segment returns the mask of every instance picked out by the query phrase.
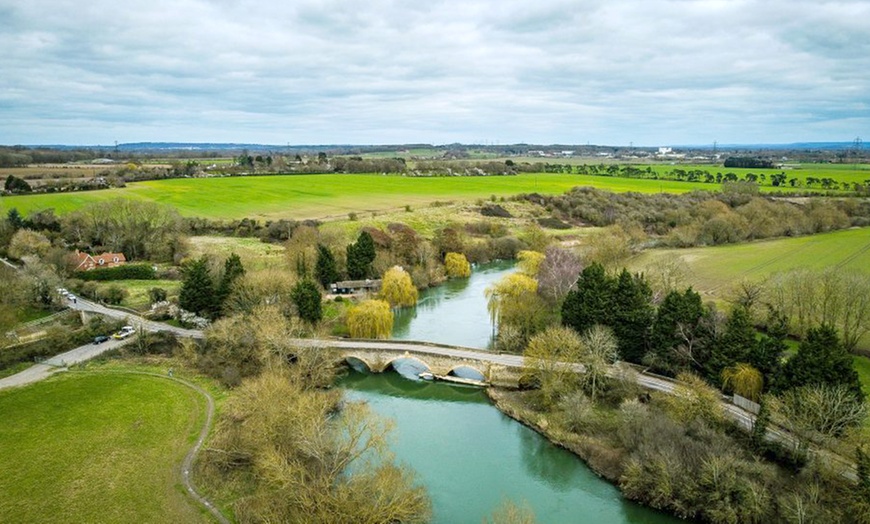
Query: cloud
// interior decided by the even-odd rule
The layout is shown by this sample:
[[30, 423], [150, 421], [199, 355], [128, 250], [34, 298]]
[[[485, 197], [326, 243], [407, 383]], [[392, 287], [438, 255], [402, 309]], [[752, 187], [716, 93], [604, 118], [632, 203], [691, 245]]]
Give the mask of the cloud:
[[129, 2], [49, 0], [19, 2], [0, 0], [0, 120], [0, 143], [104, 143], [152, 140], [300, 143], [492, 142], [642, 144], [827, 140], [850, 140], [870, 128], [870, 25], [870, 4], [864, 1], [647, 0], [524, 1], [437, 0], [421, 3], [375, 0], [362, 4], [345, 0], [306, 1], [190, 0]]

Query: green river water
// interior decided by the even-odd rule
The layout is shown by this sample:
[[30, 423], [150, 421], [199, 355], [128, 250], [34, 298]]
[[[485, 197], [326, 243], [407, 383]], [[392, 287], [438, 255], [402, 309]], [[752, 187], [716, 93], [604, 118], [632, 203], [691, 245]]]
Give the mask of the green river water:
[[[432, 499], [434, 523], [450, 524], [479, 523], [506, 499], [531, 507], [540, 523], [676, 523], [676, 519], [624, 500], [616, 488], [598, 477], [576, 456], [555, 446], [533, 431], [505, 416], [489, 403], [480, 389], [406, 379], [396, 373], [368, 374], [352, 371], [339, 382], [350, 399], [365, 400], [377, 414], [395, 420], [391, 448], [398, 460], [412, 468]], [[483, 292], [484, 287], [513, 270], [510, 264], [501, 263], [477, 268], [470, 279], [451, 282], [423, 293], [416, 310], [405, 310], [395, 319], [394, 338], [431, 341], [471, 347], [487, 347], [492, 333]]]

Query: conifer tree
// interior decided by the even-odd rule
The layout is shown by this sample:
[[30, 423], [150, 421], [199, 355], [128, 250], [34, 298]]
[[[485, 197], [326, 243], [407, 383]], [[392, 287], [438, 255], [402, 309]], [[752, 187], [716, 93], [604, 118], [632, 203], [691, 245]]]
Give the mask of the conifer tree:
[[216, 310], [220, 310], [232, 290], [232, 285], [237, 279], [246, 273], [240, 258], [236, 253], [232, 253], [225, 261], [224, 266], [224, 271], [219, 283], [215, 292]]
[[612, 303], [615, 286], [613, 279], [609, 278], [601, 264], [595, 263], [583, 269], [577, 281], [575, 288], [568, 293], [562, 306], [562, 324], [571, 327], [577, 332], [581, 333], [596, 324], [607, 325], [613, 325]]
[[364, 231], [360, 233], [356, 242], [347, 246], [347, 269], [349, 278], [354, 279], [361, 279], [368, 278], [371, 272], [371, 265], [375, 258], [376, 254], [374, 242], [371, 236], [368, 232]]
[[189, 263], [183, 268], [184, 277], [179, 297], [179, 306], [185, 310], [204, 316], [210, 317], [216, 308], [215, 293], [212, 278], [208, 270], [208, 259], [204, 256]]
[[303, 279], [296, 284], [291, 293], [291, 298], [296, 306], [300, 318], [314, 325], [322, 319], [322, 296], [317, 284], [308, 279]]
[[620, 357], [625, 361], [640, 363], [647, 349], [649, 333], [654, 319], [654, 310], [652, 304], [652, 292], [649, 285], [642, 275], [632, 275], [624, 268], [617, 280], [612, 299], [612, 322], [610, 326], [617, 338]]
[[322, 244], [318, 244], [317, 249], [317, 258], [315, 264], [315, 276], [317, 280], [324, 288], [328, 288], [329, 285], [339, 280], [340, 276], [337, 269], [335, 258], [330, 249]]
[[823, 325], [816, 328], [811, 328], [807, 333], [805, 340], [801, 342], [797, 354], [786, 363], [783, 370], [783, 389], [790, 389], [812, 385], [841, 385], [847, 388], [850, 393], [860, 400], [864, 398], [858, 374], [854, 368], [852, 356], [847, 352], [838, 338], [836, 332], [831, 325]]

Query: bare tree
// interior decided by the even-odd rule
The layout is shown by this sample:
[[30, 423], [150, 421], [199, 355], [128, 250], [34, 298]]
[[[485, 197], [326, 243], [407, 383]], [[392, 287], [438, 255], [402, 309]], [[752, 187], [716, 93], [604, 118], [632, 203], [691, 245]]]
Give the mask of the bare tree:
[[576, 283], [583, 266], [578, 256], [565, 248], [553, 245], [548, 247], [545, 251], [545, 257], [538, 270], [537, 276], [538, 284], [538, 292], [544, 299], [553, 304], [560, 303]]

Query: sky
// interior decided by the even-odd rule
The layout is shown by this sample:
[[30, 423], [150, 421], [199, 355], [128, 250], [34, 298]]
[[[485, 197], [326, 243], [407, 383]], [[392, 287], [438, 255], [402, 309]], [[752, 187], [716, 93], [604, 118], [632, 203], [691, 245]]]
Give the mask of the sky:
[[0, 144], [109, 144], [148, 141], [290, 144], [508, 143], [627, 145], [644, 146], [770, 143], [870, 140], [870, 0], [571, 0], [366, 0], [0, 0]]

